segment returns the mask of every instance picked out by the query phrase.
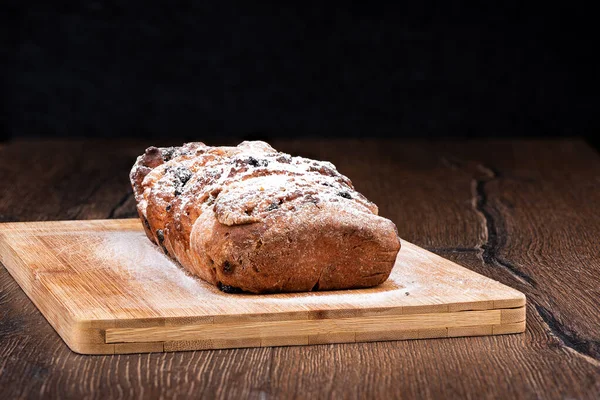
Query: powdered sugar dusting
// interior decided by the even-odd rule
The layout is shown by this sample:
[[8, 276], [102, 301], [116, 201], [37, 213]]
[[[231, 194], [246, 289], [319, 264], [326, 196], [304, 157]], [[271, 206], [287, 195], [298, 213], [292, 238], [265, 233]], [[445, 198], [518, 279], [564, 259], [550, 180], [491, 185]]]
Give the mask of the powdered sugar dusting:
[[224, 306], [240, 308], [268, 305], [296, 306], [298, 310], [317, 305], [330, 309], [344, 308], [348, 306], [358, 308], [370, 306], [374, 303], [393, 304], [398, 300], [402, 300], [406, 291], [415, 291], [419, 285], [394, 271], [387, 282], [377, 287], [368, 289], [298, 293], [290, 294], [265, 294], [261, 295], [247, 294], [230, 295], [221, 293], [209, 284], [189, 274], [161, 252], [159, 248], [146, 239], [143, 232], [124, 232], [92, 233], [100, 236], [100, 240], [93, 248], [94, 265], [101, 267], [105, 265], [112, 268], [116, 265], [123, 271], [119, 274], [128, 276], [132, 284], [145, 286], [151, 295], [156, 297], [156, 301], [160, 303], [160, 308], [175, 308], [184, 306], [179, 299], [194, 297], [201, 301], [205, 301], [209, 298], [219, 298], [218, 302]]
[[[231, 216], [241, 207], [246, 213], [249, 209], [242, 203], [247, 202], [259, 203], [258, 198], [266, 198], [276, 193], [294, 190], [312, 191], [311, 196], [307, 201], [338, 201], [341, 208], [348, 209], [357, 209], [363, 212], [377, 213], [377, 207], [354, 189], [350, 180], [338, 172], [332, 163], [325, 161], [318, 161], [278, 152], [264, 142], [242, 142], [238, 147], [220, 147], [198, 146], [195, 155], [184, 154], [168, 161], [152, 169], [142, 180], [142, 193], [136, 192], [140, 213], [146, 217], [149, 202], [169, 203], [178, 198], [174, 214], [182, 212], [189, 203], [198, 201], [206, 193], [218, 189], [224, 194], [218, 194], [214, 200], [219, 208], [232, 208], [226, 212]], [[252, 222], [257, 219], [242, 217], [231, 218], [226, 222], [220, 221], [229, 225]], [[232, 191], [245, 193], [234, 201], [221, 198]], [[191, 177], [182, 182], [174, 171], [187, 171]], [[136, 170], [144, 168], [143, 159], [139, 158], [132, 172], [132, 182]], [[261, 212], [274, 210], [259, 209]], [[341, 198], [350, 201], [340, 201]]]
[[112, 265], [117, 264], [134, 281], [144, 284], [151, 282], [159, 283], [169, 282], [181, 290], [191, 293], [199, 293], [200, 288], [198, 279], [189, 275], [168, 257], [161, 252], [158, 247], [148, 241], [143, 232], [111, 232], [103, 235], [101, 245], [96, 247], [95, 257], [100, 261]]
[[[354, 308], [371, 307], [373, 303], [394, 305], [395, 300], [402, 299], [406, 291], [416, 289], [415, 285], [404, 286], [399, 276], [391, 276], [385, 283], [377, 287], [370, 289], [351, 289], [347, 290], [295, 293], [293, 296], [277, 294], [256, 296], [256, 302], [260, 304], [279, 304], [283, 306], [290, 305], [295, 305], [300, 306], [307, 305], [319, 305], [325, 308], [343, 308], [349, 306]], [[243, 301], [255, 302], [250, 297], [251, 295], [245, 295]]]

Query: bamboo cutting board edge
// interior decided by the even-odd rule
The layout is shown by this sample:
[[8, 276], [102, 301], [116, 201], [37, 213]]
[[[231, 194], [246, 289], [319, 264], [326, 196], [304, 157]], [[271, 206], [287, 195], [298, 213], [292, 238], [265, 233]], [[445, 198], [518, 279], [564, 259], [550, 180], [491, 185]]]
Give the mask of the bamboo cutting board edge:
[[[40, 311], [73, 351], [83, 354], [109, 354], [225, 348], [299, 345], [466, 336], [491, 335], [523, 332], [525, 328], [525, 295], [502, 285], [510, 295], [506, 298], [489, 300], [406, 307], [387, 307], [360, 309], [341, 309], [337, 308], [290, 312], [248, 313], [241, 315], [204, 315], [195, 317], [127, 319], [102, 319], [80, 318], [68, 311], [57, 297], [48, 288], [41, 279], [9, 244], [6, 235], [22, 235], [26, 237], [33, 232], [61, 229], [76, 231], [115, 229], [116, 223], [121, 229], [133, 231], [141, 229], [137, 220], [96, 220], [0, 224], [0, 260]], [[403, 245], [431, 254], [403, 240]]]

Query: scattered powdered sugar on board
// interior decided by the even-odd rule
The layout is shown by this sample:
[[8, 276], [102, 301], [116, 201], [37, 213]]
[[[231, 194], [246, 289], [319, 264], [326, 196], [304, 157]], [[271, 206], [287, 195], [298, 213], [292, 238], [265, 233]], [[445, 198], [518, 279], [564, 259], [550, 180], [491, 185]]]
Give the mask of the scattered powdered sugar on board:
[[[91, 246], [96, 267], [109, 268], [117, 264], [121, 270], [126, 272], [128, 277], [137, 284], [157, 284], [166, 287], [175, 287], [189, 296], [197, 298], [199, 302], [218, 297], [218, 301], [222, 304], [229, 303], [240, 306], [239, 313], [251, 305], [270, 305], [275, 304], [297, 306], [299, 311], [305, 306], [321, 304], [327, 308], [337, 308], [346, 306], [359, 307], [366, 307], [375, 302], [388, 302], [402, 297], [406, 291], [417, 289], [401, 282], [401, 275], [392, 273], [387, 281], [375, 288], [332, 291], [273, 294], [228, 294], [219, 292], [208, 283], [191, 275], [168, 257], [155, 245], [148, 240], [143, 232], [94, 232], [93, 235], [100, 239], [96, 245]], [[169, 302], [168, 307], [176, 307], [166, 296], [163, 301]], [[182, 306], [190, 306], [186, 301]]]
[[143, 232], [108, 232], [102, 235], [102, 244], [96, 247], [96, 257], [105, 261], [107, 265], [119, 264], [133, 279], [140, 281], [146, 281], [161, 282], [168, 281], [191, 293], [198, 293], [202, 288], [198, 279], [189, 275], [173, 261], [161, 252], [159, 248], [150, 242]]
[[[66, 269], [58, 274], [44, 274], [45, 284], [53, 285], [88, 308], [98, 307], [100, 313], [125, 318], [140, 315], [149, 315], [153, 317], [206, 316], [332, 310], [342, 310], [431, 305], [487, 299], [488, 293], [504, 287], [500, 284], [443, 259], [435, 254], [426, 252], [412, 244], [404, 243], [395, 267], [388, 280], [381, 285], [373, 288], [336, 291], [266, 294], [229, 294], [220, 292], [217, 288], [189, 274], [176, 263], [164, 255], [158, 247], [149, 242], [141, 230], [90, 230], [73, 232], [49, 232], [35, 234], [52, 251], [48, 263], [58, 259]], [[112, 281], [105, 285], [89, 280], [91, 276]], [[69, 285], [68, 275], [80, 275], [72, 280], [79, 284]], [[94, 301], [87, 301], [85, 296], [92, 296]]]
[[319, 305], [321, 309], [369, 308], [376, 304], [380, 306], [401, 306], [407, 304], [407, 293], [413, 296], [421, 291], [421, 285], [416, 279], [409, 279], [402, 273], [402, 269], [396, 266], [386, 281], [380, 285], [371, 288], [328, 291], [305, 292], [259, 295], [244, 294], [240, 301], [255, 301], [255, 305], [263, 304], [268, 305], [297, 306], [301, 307], [305, 305], [313, 309], [315, 305]]

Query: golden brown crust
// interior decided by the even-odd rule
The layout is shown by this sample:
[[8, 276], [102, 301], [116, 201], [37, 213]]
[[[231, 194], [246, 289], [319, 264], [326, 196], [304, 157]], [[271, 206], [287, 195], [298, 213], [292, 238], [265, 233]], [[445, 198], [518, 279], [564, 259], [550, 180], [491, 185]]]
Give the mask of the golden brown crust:
[[[282, 213], [270, 215], [262, 221], [254, 224], [229, 226], [219, 223], [214, 214], [204, 213], [195, 224], [191, 239], [193, 254], [202, 255], [192, 263], [193, 272], [216, 285], [220, 283], [252, 292], [285, 292], [367, 287], [378, 285], [387, 279], [395, 260], [398, 249], [398, 239], [392, 222], [373, 215], [374, 223], [369, 227], [362, 226], [353, 213], [341, 212], [332, 205], [325, 205], [319, 209], [316, 204], [308, 203], [297, 209], [295, 213]], [[210, 275], [205, 273], [207, 264], [211, 267]]]
[[200, 143], [191, 143], [178, 148], [161, 149], [149, 148], [137, 161], [130, 175], [140, 213], [149, 237], [188, 270], [225, 291], [243, 290], [256, 293], [343, 289], [374, 286], [385, 281], [390, 273], [400, 246], [395, 225], [390, 221], [377, 215], [377, 207], [354, 189], [350, 180], [336, 171], [332, 164], [279, 153], [264, 142], [244, 142], [236, 147], [210, 147]]

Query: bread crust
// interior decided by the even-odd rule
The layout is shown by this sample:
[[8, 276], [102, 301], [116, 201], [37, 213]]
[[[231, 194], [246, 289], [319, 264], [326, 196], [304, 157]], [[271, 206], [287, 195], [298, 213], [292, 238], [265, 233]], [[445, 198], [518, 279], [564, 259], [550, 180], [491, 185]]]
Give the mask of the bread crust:
[[278, 152], [265, 142], [242, 142], [236, 147], [211, 147], [198, 142], [174, 148], [150, 148], [138, 158], [130, 174], [139, 213], [149, 238], [190, 272], [227, 292], [267, 293], [346, 289], [376, 286], [388, 278], [400, 247], [396, 226], [389, 220], [377, 215], [377, 207], [354, 189], [350, 180], [338, 172], [331, 163], [307, 159]]

